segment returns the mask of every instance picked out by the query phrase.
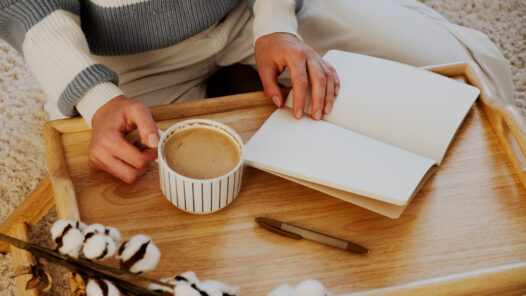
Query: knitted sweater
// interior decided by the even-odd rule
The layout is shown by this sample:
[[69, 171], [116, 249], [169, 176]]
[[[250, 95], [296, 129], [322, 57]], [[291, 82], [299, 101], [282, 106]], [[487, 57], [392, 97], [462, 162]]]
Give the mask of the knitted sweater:
[[[85, 105], [90, 104], [89, 112], [78, 109], [89, 124], [94, 112], [108, 100], [122, 94], [118, 86], [118, 75], [100, 61], [107, 57], [123, 56], [132, 64], [143, 64], [153, 57], [157, 57], [183, 45], [187, 42], [204, 34], [216, 23], [222, 19], [240, 0], [0, 0], [0, 37], [9, 43], [22, 54], [50, 100], [57, 102], [60, 111], [67, 116], [76, 116], [79, 100]], [[302, 0], [246, 0], [255, 17], [254, 40], [263, 35], [275, 32], [287, 32], [296, 34], [297, 26], [295, 15], [302, 5]]]

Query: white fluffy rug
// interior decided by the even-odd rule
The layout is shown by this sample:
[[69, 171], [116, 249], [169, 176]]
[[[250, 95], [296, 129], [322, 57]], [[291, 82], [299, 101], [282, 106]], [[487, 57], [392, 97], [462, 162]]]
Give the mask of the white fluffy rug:
[[[43, 108], [45, 97], [39, 86], [25, 65], [21, 56], [4, 42], [0, 40], [0, 222], [4, 220], [46, 174], [46, 164], [41, 133], [41, 127], [48, 117]], [[522, 0], [421, 0], [425, 3], [433, 7], [454, 23], [471, 27], [487, 33], [511, 62], [515, 86], [516, 105], [526, 116], [526, 1]], [[0, 255], [0, 295], [15, 295], [14, 284], [11, 268], [11, 260], [9, 255]], [[55, 217], [52, 212], [33, 231], [33, 240], [45, 243], [45, 233]], [[62, 279], [50, 295], [66, 295], [58, 291], [66, 284]]]

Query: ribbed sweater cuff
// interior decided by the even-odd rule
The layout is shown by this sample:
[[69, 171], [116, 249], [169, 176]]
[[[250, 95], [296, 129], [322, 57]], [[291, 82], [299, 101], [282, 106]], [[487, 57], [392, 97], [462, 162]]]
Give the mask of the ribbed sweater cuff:
[[67, 86], [59, 98], [58, 103], [59, 110], [66, 116], [71, 116], [75, 115], [75, 105], [86, 92], [98, 84], [105, 81], [110, 81], [117, 85], [118, 85], [118, 76], [113, 71], [101, 64], [95, 64], [88, 67], [79, 73]]
[[110, 82], [103, 82], [98, 84], [86, 92], [80, 99], [77, 103], [76, 106], [77, 111], [81, 114], [90, 128], [92, 127], [92, 120], [94, 115], [97, 111], [102, 106], [114, 98], [123, 94], [121, 90], [114, 84]]
[[277, 32], [281, 32], [290, 33], [300, 37], [297, 32], [297, 26], [298, 28], [297, 19], [295, 14], [296, 2], [293, 0], [256, 0], [254, 7], [254, 26], [253, 30], [254, 36], [254, 42], [261, 36]]

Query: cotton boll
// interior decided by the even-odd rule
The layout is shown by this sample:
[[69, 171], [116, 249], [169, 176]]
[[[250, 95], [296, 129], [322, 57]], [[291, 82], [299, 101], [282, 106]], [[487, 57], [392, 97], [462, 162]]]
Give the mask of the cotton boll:
[[325, 288], [319, 281], [313, 280], [305, 280], [296, 286], [293, 296], [326, 296], [327, 292]]
[[82, 252], [85, 257], [89, 259], [94, 259], [102, 255], [106, 249], [107, 241], [108, 240], [106, 236], [102, 234], [88, 233], [85, 238], [84, 246], [83, 247]]
[[160, 280], [171, 285], [174, 287], [178, 284], [178, 281], [172, 278], [168, 278], [166, 279]]
[[238, 287], [229, 286], [224, 283], [217, 281], [207, 280], [198, 284], [198, 289], [204, 292], [205, 292], [210, 296], [215, 296], [234, 295], [238, 293], [239, 289]]
[[79, 229], [82, 233], [84, 233], [84, 229], [87, 227], [86, 224], [80, 221], [76, 221], [75, 224], [75, 228]]
[[175, 280], [180, 281], [187, 282], [191, 284], [196, 284], [200, 282], [194, 272], [190, 271], [188, 271], [184, 273], [174, 277]]
[[74, 227], [74, 221], [68, 220], [57, 220], [52, 226], [50, 231], [52, 236], [52, 239], [56, 241], [57, 237], [61, 236], [66, 227], [71, 226], [69, 227]]
[[106, 227], [104, 225], [98, 224], [93, 224], [83, 228], [84, 229], [83, 234], [86, 235], [90, 233], [98, 233], [107, 235], [113, 239], [115, 243], [117, 243], [121, 240], [121, 235], [119, 231], [115, 228], [110, 226]]
[[82, 251], [84, 255], [87, 259], [97, 259], [101, 260], [112, 256], [115, 254], [117, 247], [114, 241], [108, 236], [103, 234], [97, 233], [88, 233], [85, 237], [84, 241], [84, 245]]
[[160, 251], [150, 239], [148, 236], [142, 235], [141, 234], [133, 237], [128, 241], [123, 243], [119, 249], [118, 254], [115, 258], [120, 259], [121, 267], [133, 273], [139, 273], [154, 269], [159, 261], [160, 257]]
[[222, 296], [224, 295], [222, 291], [216, 286], [212, 284], [204, 282], [199, 283], [201, 284], [196, 285], [199, 291], [206, 293], [206, 295], [211, 296]]
[[172, 278], [164, 278], [160, 279], [161, 282], [166, 283], [171, 285], [171, 287], [168, 287], [156, 284], [150, 284], [149, 288], [150, 290], [150, 287], [155, 288], [157, 288], [153, 290], [160, 290], [164, 292], [168, 292], [174, 294], [175, 292], [175, 290], [174, 290], [177, 284], [177, 281]]
[[[88, 281], [88, 283], [86, 287], [86, 292], [87, 296], [120, 296], [121, 294], [117, 287], [112, 283], [109, 281], [102, 279], [93, 279], [93, 278]], [[107, 293], [103, 292], [107, 290]]]
[[82, 235], [79, 230], [73, 229], [75, 230], [71, 230], [62, 237], [62, 244], [58, 243], [58, 251], [63, 254], [66, 254], [72, 257], [77, 258], [82, 247], [83, 236]]
[[[152, 291], [161, 292], [165, 294], [169, 293], [169, 295], [174, 295], [175, 293], [174, 288], [172, 288], [157, 284], [153, 283], [151, 283], [147, 288], [147, 289]], [[171, 279], [172, 278], [165, 278], [160, 280], [162, 282], [168, 283]]]
[[111, 257], [115, 255], [117, 250], [117, 246], [116, 242], [112, 239], [110, 237], [106, 236], [107, 242], [107, 250], [106, 255], [101, 258], [96, 258], [99, 259], [103, 259]]
[[178, 284], [175, 289], [175, 295], [178, 296], [201, 296], [201, 293], [193, 287], [188, 283], [187, 283], [182, 282]]
[[99, 233], [104, 234], [106, 229], [103, 225], [99, 224], [93, 224], [84, 228], [83, 234], [85, 235], [92, 232], [95, 233]]
[[105, 228], [105, 234], [112, 238], [115, 243], [117, 243], [119, 242], [121, 238], [121, 234], [120, 233], [116, 228], [110, 226]]
[[[66, 224], [60, 223], [57, 227], [52, 235], [59, 233], [54, 239], [57, 246], [58, 251], [63, 254], [66, 254], [72, 257], [78, 257], [81, 248], [83, 244], [83, 236], [79, 229], [73, 228], [73, 224]], [[66, 225], [60, 233], [56, 230], [64, 227], [62, 226]]]
[[285, 284], [278, 287], [266, 295], [269, 296], [293, 296], [294, 294], [294, 288], [289, 285]]
[[201, 292], [205, 292], [207, 296], [233, 296], [238, 292], [239, 288], [237, 287], [232, 287], [218, 281], [211, 281], [211, 280], [200, 282], [196, 276], [194, 272], [188, 271], [184, 273], [173, 277], [176, 286], [182, 285], [183, 286], [189, 286], [200, 293], [202, 295], [206, 295]]

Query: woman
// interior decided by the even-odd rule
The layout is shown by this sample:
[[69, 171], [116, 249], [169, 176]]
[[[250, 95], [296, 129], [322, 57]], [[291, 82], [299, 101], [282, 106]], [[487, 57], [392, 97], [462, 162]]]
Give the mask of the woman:
[[[310, 84], [313, 98], [312, 118], [319, 120], [323, 113], [330, 113], [339, 88], [339, 79], [332, 66], [320, 58], [328, 49], [338, 49], [390, 59], [417, 66], [422, 66], [463, 61], [476, 61], [500, 97], [511, 102], [512, 94], [511, 75], [507, 62], [485, 35], [473, 30], [452, 24], [432, 9], [414, 0], [328, 0], [322, 1], [302, 0], [218, 0], [214, 1], [198, 0], [1, 0], [0, 5], [0, 36], [22, 53], [35, 76], [48, 96], [47, 109], [52, 119], [80, 114], [93, 129], [90, 151], [90, 166], [108, 172], [128, 183], [133, 182], [146, 171], [150, 163], [157, 157], [155, 148], [159, 139], [156, 126], [146, 105], [156, 105], [205, 98], [205, 79], [220, 67], [238, 63], [249, 65], [258, 70], [266, 94], [278, 107], [284, 103], [277, 82], [290, 83], [294, 90], [294, 116], [301, 119], [305, 94]], [[125, 134], [137, 127], [142, 139], [151, 148], [142, 151], [125, 141]]]

